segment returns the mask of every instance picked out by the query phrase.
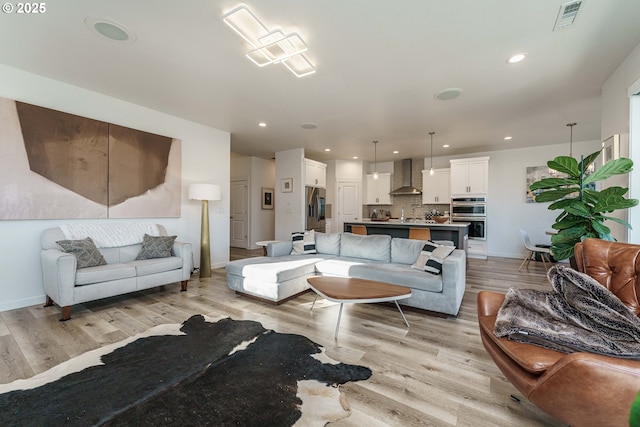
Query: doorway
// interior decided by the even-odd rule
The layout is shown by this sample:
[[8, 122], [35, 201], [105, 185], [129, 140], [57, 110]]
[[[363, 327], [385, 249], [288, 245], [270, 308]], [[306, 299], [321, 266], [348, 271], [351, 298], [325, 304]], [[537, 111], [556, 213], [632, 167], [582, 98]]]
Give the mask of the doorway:
[[248, 184], [248, 179], [231, 180], [230, 193], [230, 246], [232, 247], [248, 249], [248, 241], [249, 230], [248, 223], [249, 199]]

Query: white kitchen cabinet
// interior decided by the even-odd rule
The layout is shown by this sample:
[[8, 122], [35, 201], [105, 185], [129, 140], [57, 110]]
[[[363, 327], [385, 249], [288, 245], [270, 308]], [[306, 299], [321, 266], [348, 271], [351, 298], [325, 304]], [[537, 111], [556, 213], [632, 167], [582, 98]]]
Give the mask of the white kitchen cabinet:
[[327, 166], [326, 164], [309, 159], [304, 159], [305, 167], [305, 186], [309, 186], [321, 188], [326, 188], [326, 170]]
[[450, 172], [450, 185], [451, 197], [456, 197], [476, 195], [486, 195], [488, 188], [488, 169], [489, 157], [479, 157], [481, 158], [460, 159], [450, 160], [451, 167]]
[[390, 194], [391, 188], [391, 173], [378, 173], [378, 179], [374, 179], [372, 174], [367, 175], [365, 205], [391, 205], [391, 198]]
[[451, 195], [450, 190], [450, 169], [435, 169], [433, 175], [429, 175], [429, 170], [423, 170], [422, 173], [423, 180], [422, 197], [422, 204], [449, 204]]

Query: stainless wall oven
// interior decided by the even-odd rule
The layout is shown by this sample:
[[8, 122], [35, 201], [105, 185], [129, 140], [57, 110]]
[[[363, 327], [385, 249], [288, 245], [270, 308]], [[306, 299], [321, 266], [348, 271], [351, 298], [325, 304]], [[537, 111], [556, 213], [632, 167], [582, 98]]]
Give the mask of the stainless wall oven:
[[483, 197], [466, 197], [464, 198], [456, 198], [452, 199], [451, 216], [451, 222], [466, 222], [470, 223], [469, 230], [469, 239], [486, 240], [486, 199]]

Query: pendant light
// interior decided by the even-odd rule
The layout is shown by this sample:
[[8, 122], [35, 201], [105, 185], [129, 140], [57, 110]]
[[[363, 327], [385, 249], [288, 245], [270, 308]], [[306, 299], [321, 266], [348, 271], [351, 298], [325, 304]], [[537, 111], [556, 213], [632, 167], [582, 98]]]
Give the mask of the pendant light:
[[374, 168], [373, 179], [376, 180], [380, 177], [379, 176], [377, 169], [377, 147], [378, 141], [376, 140], [373, 141], [374, 147]]
[[573, 122], [575, 123], [568, 123], [566, 126], [570, 127], [570, 151], [569, 156], [572, 157], [573, 157], [572, 152], [572, 135], [573, 125], [574, 127], [577, 123]]
[[436, 133], [432, 131], [428, 133], [430, 134], [431, 140], [431, 145], [430, 160], [430, 164], [431, 162], [429, 173], [430, 175], [434, 175], [433, 162], [433, 135]]

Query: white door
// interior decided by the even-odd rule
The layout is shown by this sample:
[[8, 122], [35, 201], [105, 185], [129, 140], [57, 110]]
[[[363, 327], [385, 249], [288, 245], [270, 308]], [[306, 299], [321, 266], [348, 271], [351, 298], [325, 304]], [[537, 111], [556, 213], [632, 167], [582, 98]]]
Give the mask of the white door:
[[335, 232], [342, 232], [344, 228], [344, 222], [361, 221], [362, 210], [360, 190], [360, 182], [340, 182], [338, 185], [337, 209], [336, 222], [335, 226], [332, 227]]
[[230, 230], [230, 247], [248, 248], [248, 205], [249, 201], [248, 196], [248, 180], [238, 180], [236, 181], [231, 181], [231, 187], [230, 192], [231, 196], [230, 205], [231, 203]]

